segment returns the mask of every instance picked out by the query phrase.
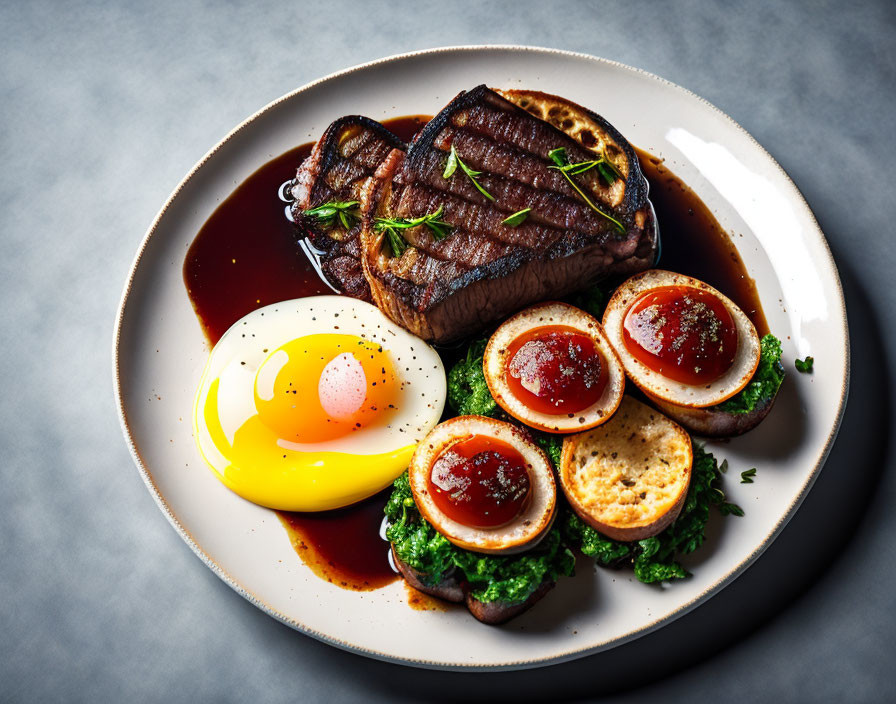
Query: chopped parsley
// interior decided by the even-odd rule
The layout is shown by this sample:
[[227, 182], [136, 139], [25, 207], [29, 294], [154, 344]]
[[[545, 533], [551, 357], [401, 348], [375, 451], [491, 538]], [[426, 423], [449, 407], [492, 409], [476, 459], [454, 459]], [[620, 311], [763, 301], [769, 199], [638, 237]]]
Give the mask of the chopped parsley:
[[807, 356], [804, 360], [796, 359], [794, 364], [798, 372], [803, 373], [812, 373], [813, 369], [814, 362], [814, 358], [811, 356]]
[[715, 407], [725, 412], [738, 414], [751, 412], [758, 407], [774, 398], [784, 378], [785, 374], [781, 359], [782, 350], [780, 340], [768, 333], [760, 340], [760, 360], [756, 371], [747, 386], [734, 396]]
[[495, 400], [491, 395], [486, 382], [483, 370], [483, 355], [487, 342], [484, 338], [471, 342], [468, 347], [466, 356], [454, 365], [449, 372], [447, 377], [448, 403], [457, 415], [476, 415], [491, 416], [500, 410]]

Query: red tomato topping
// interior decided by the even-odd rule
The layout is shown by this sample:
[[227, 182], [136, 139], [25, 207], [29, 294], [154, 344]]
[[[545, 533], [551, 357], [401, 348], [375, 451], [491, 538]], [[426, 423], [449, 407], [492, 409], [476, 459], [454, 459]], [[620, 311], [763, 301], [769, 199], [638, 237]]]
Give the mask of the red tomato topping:
[[454, 444], [439, 456], [432, 466], [429, 479], [429, 490], [435, 504], [446, 516], [464, 525], [477, 528], [494, 528], [509, 523], [524, 509], [530, 492], [530, 480], [527, 466], [521, 454], [511, 445], [487, 436], [475, 436]]
[[591, 406], [600, 398], [607, 383], [607, 374], [600, 354], [591, 338], [577, 329], [563, 326], [546, 326], [532, 330], [517, 338], [509, 347], [506, 380], [512, 394], [527, 406], [538, 412], [552, 415], [573, 414]]
[[687, 286], [669, 286], [646, 291], [629, 307], [623, 322], [623, 337], [626, 348], [634, 357], [651, 369], [674, 381], [694, 385], [708, 384], [723, 375], [733, 364], [737, 348], [738, 334], [731, 315], [721, 300], [710, 292]]

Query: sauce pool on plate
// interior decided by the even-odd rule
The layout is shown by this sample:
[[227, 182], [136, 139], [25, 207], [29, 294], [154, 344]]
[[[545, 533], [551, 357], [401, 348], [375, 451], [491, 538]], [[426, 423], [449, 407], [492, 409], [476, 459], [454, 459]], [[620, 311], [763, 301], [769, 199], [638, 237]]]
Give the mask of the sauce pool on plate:
[[[183, 269], [184, 281], [195, 312], [211, 346], [234, 322], [255, 309], [284, 300], [332, 293], [298, 245], [294, 228], [285, 215], [287, 203], [277, 196], [281, 186], [293, 178], [297, 167], [314, 145], [306, 143], [266, 163], [242, 183], [218, 207], [198, 233], [186, 255]], [[657, 214], [662, 242], [662, 256], [659, 266], [704, 280], [732, 299], [752, 321], [761, 335], [768, 331], [755, 286], [732, 242], [701, 200], [657, 158], [638, 149], [641, 166], [651, 185], [650, 197]], [[398, 579], [388, 560], [388, 547], [381, 537], [383, 510], [390, 491], [385, 491], [367, 500], [339, 510], [316, 513], [277, 512], [299, 556], [316, 575], [339, 586], [361, 591], [379, 588]], [[425, 116], [413, 116], [384, 121], [384, 125], [406, 142], [430, 119]]]

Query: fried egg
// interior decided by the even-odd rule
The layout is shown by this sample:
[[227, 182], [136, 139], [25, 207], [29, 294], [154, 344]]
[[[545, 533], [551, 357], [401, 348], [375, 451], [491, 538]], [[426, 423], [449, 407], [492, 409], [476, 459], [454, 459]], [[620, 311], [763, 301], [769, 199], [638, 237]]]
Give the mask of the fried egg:
[[446, 375], [438, 354], [429, 345], [387, 319], [374, 305], [343, 296], [319, 296], [286, 301], [258, 309], [233, 324], [213, 348], [199, 386], [194, 409], [194, 433], [201, 454], [218, 479], [243, 498], [263, 506], [288, 511], [320, 511], [342, 507], [372, 495], [389, 485], [408, 465], [418, 442], [437, 424], [446, 398]]

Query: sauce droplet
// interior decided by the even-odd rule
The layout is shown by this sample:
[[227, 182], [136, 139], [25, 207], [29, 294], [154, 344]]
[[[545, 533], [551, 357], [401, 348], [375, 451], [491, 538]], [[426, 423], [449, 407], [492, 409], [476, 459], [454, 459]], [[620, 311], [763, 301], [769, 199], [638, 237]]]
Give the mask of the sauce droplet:
[[538, 412], [553, 415], [578, 412], [596, 403], [603, 393], [607, 380], [607, 373], [600, 354], [591, 338], [575, 328], [560, 326], [548, 326], [532, 330], [518, 337], [508, 348], [508, 365], [506, 380], [511, 391], [523, 404]]
[[623, 335], [626, 348], [637, 359], [651, 369], [672, 380], [691, 385], [702, 385], [716, 380], [732, 367], [735, 357], [738, 339], [737, 331], [730, 313], [718, 297], [707, 291], [687, 286], [668, 286], [647, 291], [637, 298], [626, 313], [623, 325]]
[[527, 466], [521, 454], [509, 444], [484, 436], [474, 436], [453, 445], [439, 456], [432, 466], [429, 479], [429, 491], [437, 507], [451, 519], [467, 526], [478, 528], [494, 528], [507, 524], [520, 514], [527, 502], [530, 492], [530, 480]]

